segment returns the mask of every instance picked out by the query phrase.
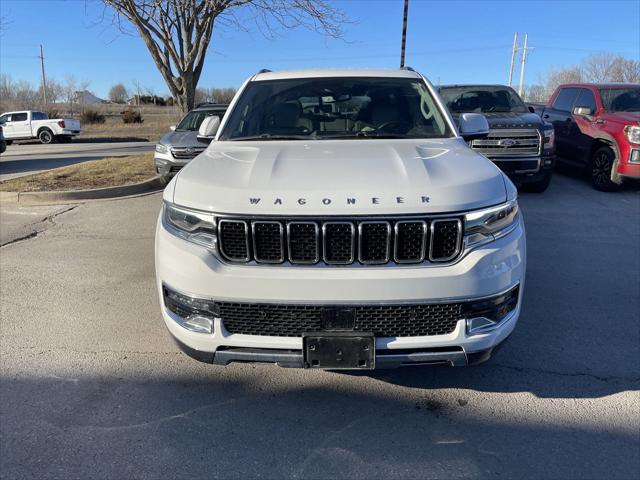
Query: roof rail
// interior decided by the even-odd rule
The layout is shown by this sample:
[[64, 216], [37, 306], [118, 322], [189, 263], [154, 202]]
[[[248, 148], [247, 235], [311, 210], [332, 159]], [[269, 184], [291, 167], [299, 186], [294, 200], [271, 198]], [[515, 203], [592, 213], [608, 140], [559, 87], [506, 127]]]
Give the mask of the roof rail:
[[270, 71], [272, 70], [264, 68], [257, 72], [257, 74], [268, 73], [272, 72]]
[[411, 68], [413, 67], [408, 66], [404, 66], [400, 68], [402, 69], [400, 70], [405, 70], [415, 72], [415, 69]]
[[198, 104], [193, 108], [199, 108], [207, 106], [216, 107], [225, 107], [228, 105], [214, 102], [202, 102]]

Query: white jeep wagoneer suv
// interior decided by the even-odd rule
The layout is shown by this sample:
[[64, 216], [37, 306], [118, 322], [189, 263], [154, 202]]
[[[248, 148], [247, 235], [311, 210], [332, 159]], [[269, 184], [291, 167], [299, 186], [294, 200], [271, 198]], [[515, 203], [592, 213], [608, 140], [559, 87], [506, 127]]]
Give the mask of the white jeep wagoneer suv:
[[515, 187], [492, 162], [469, 148], [465, 142], [488, 135], [487, 120], [480, 114], [462, 114], [457, 128], [434, 88], [423, 76], [410, 69], [393, 70], [318, 70], [276, 73], [263, 70], [244, 83], [221, 124], [217, 116], [206, 119], [199, 130], [201, 141], [212, 141], [207, 149], [178, 173], [165, 190], [156, 236], [157, 287], [167, 328], [183, 350], [201, 361], [225, 365], [231, 362], [268, 362], [289, 367], [336, 369], [370, 369], [416, 364], [468, 365], [483, 362], [514, 329], [520, 311], [526, 260], [525, 232]]

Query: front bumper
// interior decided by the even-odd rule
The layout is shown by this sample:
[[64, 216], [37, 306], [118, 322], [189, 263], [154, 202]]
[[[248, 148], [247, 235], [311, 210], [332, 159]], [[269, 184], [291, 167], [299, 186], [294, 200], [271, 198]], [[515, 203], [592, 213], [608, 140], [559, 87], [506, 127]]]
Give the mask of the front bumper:
[[333, 305], [423, 303], [475, 299], [495, 295], [520, 285], [517, 306], [493, 330], [482, 333], [468, 334], [465, 319], [460, 319], [451, 333], [440, 335], [375, 338], [377, 368], [409, 364], [446, 363], [453, 365], [466, 365], [487, 359], [493, 349], [508, 337], [516, 325], [522, 300], [526, 262], [526, 243], [523, 223], [506, 236], [469, 252], [456, 263], [448, 266], [338, 268], [334, 267], [279, 267], [231, 265], [223, 263], [206, 249], [176, 237], [166, 230], [159, 218], [156, 237], [156, 263], [157, 285], [165, 324], [182, 349], [198, 359], [212, 363], [225, 364], [235, 361], [259, 361], [279, 364], [283, 366], [302, 366], [302, 339], [298, 337], [280, 337], [228, 333], [219, 317], [214, 319], [212, 334], [189, 331], [182, 327], [176, 315], [165, 307], [162, 288], [166, 286], [183, 294], [211, 300], [260, 303]]
[[155, 169], [157, 174], [162, 177], [171, 177], [178, 173], [190, 160], [178, 160], [174, 158], [169, 152], [163, 153], [155, 152], [154, 157]]
[[536, 157], [512, 157], [504, 158], [502, 157], [490, 158], [510, 179], [516, 183], [527, 183], [540, 181], [553, 170], [556, 162], [556, 156], [552, 153]]

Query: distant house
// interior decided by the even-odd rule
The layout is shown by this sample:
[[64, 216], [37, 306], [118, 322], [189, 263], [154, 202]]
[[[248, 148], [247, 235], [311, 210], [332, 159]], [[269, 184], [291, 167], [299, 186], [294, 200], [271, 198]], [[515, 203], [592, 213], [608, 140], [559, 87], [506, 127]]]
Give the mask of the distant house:
[[79, 91], [75, 92], [75, 101], [82, 105], [92, 105], [104, 103], [108, 103], [104, 100], [92, 94], [89, 90]]

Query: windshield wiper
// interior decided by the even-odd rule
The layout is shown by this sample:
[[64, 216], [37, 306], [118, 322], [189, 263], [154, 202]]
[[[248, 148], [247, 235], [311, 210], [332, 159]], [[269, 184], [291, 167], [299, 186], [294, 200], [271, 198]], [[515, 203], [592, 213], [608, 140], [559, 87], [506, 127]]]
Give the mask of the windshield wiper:
[[274, 135], [265, 133], [260, 135], [234, 138], [229, 139], [232, 141], [242, 141], [265, 140], [302, 140], [315, 139], [315, 137], [310, 135]]
[[353, 133], [333, 135], [321, 135], [316, 138], [321, 139], [355, 139], [377, 138], [388, 139], [395, 139], [416, 138], [416, 137], [403, 134], [380, 132], [357, 132]]

